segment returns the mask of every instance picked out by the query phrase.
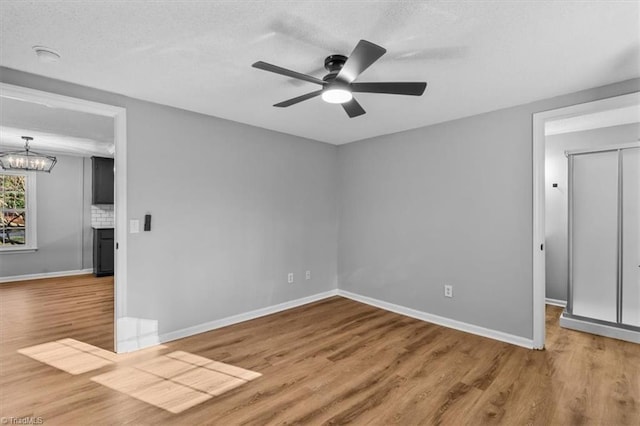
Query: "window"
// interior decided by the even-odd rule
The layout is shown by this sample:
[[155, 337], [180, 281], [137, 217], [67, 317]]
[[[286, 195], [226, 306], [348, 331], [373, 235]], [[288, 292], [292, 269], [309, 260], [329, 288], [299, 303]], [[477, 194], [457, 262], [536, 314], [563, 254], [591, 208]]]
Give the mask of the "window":
[[17, 173], [5, 171], [0, 171], [0, 251], [31, 250], [36, 249], [35, 184], [35, 175], [28, 173]]

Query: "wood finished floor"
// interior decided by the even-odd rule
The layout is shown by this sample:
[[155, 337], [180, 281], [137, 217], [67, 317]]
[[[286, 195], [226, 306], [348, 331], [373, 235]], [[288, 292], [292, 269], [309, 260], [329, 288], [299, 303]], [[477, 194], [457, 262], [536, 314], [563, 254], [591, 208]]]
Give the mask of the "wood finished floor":
[[[176, 415], [91, 381], [92, 377], [129, 366], [128, 360], [75, 376], [15, 352], [25, 347], [64, 338], [72, 338], [103, 347], [113, 336], [105, 329], [112, 316], [112, 301], [105, 301], [106, 281], [70, 278], [54, 285], [48, 281], [0, 285], [0, 417], [42, 417], [46, 424], [207, 424], [224, 425], [247, 424], [326, 424], [475, 425], [479, 424], [600, 425], [640, 425], [640, 346], [634, 344], [558, 328], [557, 321], [562, 309], [547, 307], [547, 351], [534, 351], [418, 321], [339, 297], [331, 298], [309, 305], [166, 344], [164, 348], [148, 350], [135, 358], [140, 361], [175, 351], [184, 351], [261, 373], [262, 377]], [[93, 306], [96, 312], [89, 314], [85, 308]]]
[[43, 279], [0, 284], [0, 344], [16, 349], [63, 338], [73, 338], [110, 351], [114, 351], [114, 299], [113, 276], [98, 277], [89, 274], [76, 276]]

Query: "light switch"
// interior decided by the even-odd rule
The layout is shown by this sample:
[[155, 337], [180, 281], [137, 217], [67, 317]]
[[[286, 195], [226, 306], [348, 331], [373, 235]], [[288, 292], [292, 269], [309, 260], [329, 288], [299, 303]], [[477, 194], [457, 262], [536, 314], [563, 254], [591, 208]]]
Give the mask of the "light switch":
[[139, 220], [130, 220], [130, 232], [131, 234], [140, 232], [139, 227]]

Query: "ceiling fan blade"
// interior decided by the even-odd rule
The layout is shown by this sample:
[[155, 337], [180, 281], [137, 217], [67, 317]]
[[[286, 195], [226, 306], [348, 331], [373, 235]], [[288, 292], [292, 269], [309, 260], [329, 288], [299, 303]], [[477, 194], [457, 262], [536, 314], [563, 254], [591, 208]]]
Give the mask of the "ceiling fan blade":
[[426, 82], [359, 82], [350, 84], [352, 92], [371, 93], [380, 93], [389, 94], [406, 95], [421, 96], [425, 91], [427, 84]]
[[274, 107], [287, 107], [312, 98], [317, 96], [321, 94], [323, 90], [320, 90], [312, 92], [281, 102], [276, 104], [275, 103]]
[[259, 61], [251, 65], [255, 68], [294, 78], [322, 85], [326, 84], [324, 81], [315, 77], [304, 74], [290, 70], [274, 65], [261, 61]]
[[336, 79], [344, 82], [351, 83], [365, 70], [382, 56], [386, 53], [386, 49], [365, 40], [360, 40], [336, 77]]
[[356, 98], [352, 98], [351, 100], [345, 103], [341, 103], [344, 109], [350, 118], [352, 118], [365, 114], [366, 112], [362, 107], [355, 99]]
[[[307, 75], [318, 75], [324, 73], [326, 74], [326, 70], [323, 65], [322, 67], [318, 67], [305, 73]], [[301, 80], [295, 79], [291, 79], [287, 81], [292, 85], [297, 86], [301, 86], [305, 84], [305, 82]]]

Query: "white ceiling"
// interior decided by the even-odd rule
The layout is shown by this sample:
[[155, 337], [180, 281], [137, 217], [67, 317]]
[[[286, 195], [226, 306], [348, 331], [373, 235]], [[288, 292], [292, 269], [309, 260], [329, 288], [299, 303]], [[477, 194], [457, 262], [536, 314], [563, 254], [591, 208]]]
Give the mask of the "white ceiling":
[[[235, 1], [18, 1], [0, 1], [0, 65], [296, 135], [337, 144], [414, 128], [628, 79], [640, 76], [640, 1], [316, 1]], [[251, 68], [253, 62], [261, 60], [320, 77], [324, 57], [333, 53], [349, 54], [359, 39], [365, 39], [387, 48], [387, 55], [362, 74], [358, 81], [428, 81], [426, 93], [420, 98], [377, 94], [357, 94], [357, 98], [368, 114], [350, 120], [339, 105], [325, 104], [319, 97], [288, 108], [274, 108], [270, 105], [317, 89], [316, 84], [295, 82], [285, 77]], [[61, 52], [62, 61], [55, 64], [39, 63], [31, 49], [32, 45], [44, 45]]]
[[640, 105], [636, 104], [625, 107], [607, 110], [550, 121], [545, 122], [545, 135], [548, 136], [582, 131], [607, 127], [617, 126], [635, 123], [640, 123]]
[[114, 152], [113, 118], [53, 107], [4, 97], [0, 95], [0, 150], [11, 149], [21, 149], [25, 146], [21, 136], [29, 136], [35, 138], [30, 143], [31, 148], [36, 151], [85, 156], [94, 155], [112, 157]]

